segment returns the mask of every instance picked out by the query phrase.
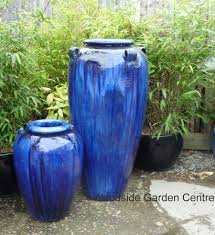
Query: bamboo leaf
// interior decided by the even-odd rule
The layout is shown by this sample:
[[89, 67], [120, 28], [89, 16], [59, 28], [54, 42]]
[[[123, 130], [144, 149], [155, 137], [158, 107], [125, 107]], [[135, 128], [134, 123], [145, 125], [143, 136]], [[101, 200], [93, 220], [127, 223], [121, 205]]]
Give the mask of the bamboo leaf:
[[47, 104], [49, 105], [53, 102], [54, 96], [54, 95], [55, 94], [51, 93], [48, 95], [46, 101], [47, 99]]

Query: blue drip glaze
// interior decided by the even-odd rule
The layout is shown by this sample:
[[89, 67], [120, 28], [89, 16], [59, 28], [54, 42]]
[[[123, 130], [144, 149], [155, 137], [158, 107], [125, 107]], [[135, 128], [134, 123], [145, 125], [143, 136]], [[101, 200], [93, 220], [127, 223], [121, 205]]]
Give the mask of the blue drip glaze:
[[[14, 147], [14, 164], [18, 182], [21, 192], [31, 214], [34, 219], [41, 221], [56, 221], [65, 217], [69, 209], [76, 190], [79, 183], [82, 167], [82, 156], [83, 152], [82, 141], [79, 135], [74, 130], [72, 126], [62, 121], [48, 120], [39, 120], [41, 121], [29, 123], [25, 129], [21, 129], [15, 140]], [[58, 128], [55, 133], [53, 129], [57, 124], [61, 124], [62, 131], [60, 133]], [[35, 127], [46, 128], [45, 132], [32, 127], [35, 125]], [[30, 129], [36, 131], [35, 133], [29, 132]], [[67, 127], [65, 132], [65, 127]]]
[[[146, 106], [148, 82], [148, 69], [146, 57], [141, 50], [129, 47], [117, 47], [107, 40], [99, 44], [99, 48], [92, 43], [90, 47], [79, 49], [75, 48], [70, 51], [69, 94], [70, 109], [74, 125], [83, 138], [84, 148], [84, 180], [86, 193], [89, 198], [100, 200], [112, 200], [120, 196], [126, 188], [128, 178], [132, 170], [134, 160], [141, 134]], [[103, 43], [109, 45], [108, 49]]]

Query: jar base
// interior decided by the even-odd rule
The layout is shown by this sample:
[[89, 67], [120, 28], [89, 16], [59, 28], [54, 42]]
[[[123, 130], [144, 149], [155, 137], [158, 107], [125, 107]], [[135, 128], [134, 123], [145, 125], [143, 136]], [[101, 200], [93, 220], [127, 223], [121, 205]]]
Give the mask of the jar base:
[[41, 222], [47, 223], [56, 222], [61, 220], [65, 218], [68, 214], [68, 212], [64, 213], [61, 215], [53, 217], [47, 216], [48, 217], [39, 215], [32, 215], [31, 213], [31, 218], [34, 220]]

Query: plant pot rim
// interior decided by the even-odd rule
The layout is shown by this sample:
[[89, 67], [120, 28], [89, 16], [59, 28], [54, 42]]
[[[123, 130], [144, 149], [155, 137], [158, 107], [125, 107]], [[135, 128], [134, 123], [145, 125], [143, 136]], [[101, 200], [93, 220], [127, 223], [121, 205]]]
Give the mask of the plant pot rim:
[[[159, 139], [162, 138], [166, 138], [176, 136], [183, 136], [179, 133], [175, 134], [168, 134], [164, 135], [166, 134], [160, 135]], [[149, 136], [150, 138], [157, 139], [157, 136], [152, 137], [152, 135], [150, 134], [142, 134], [142, 136]]]
[[84, 43], [88, 46], [104, 46], [108, 47], [113, 46], [111, 47], [116, 46], [121, 46], [119, 47], [126, 46], [130, 46], [134, 44], [134, 41], [130, 39], [87, 39], [83, 41], [85, 42]]
[[[29, 133], [34, 134], [44, 135], [49, 134], [58, 134], [63, 133], [72, 129], [73, 129], [73, 126], [69, 123], [62, 120], [48, 119], [39, 119], [41, 120], [37, 120], [27, 123], [27, 124], [25, 128]], [[20, 131], [21, 133], [23, 129], [21, 127]]]
[[6, 152], [4, 153], [0, 153], [0, 161], [2, 159], [9, 158], [13, 157], [13, 152]]

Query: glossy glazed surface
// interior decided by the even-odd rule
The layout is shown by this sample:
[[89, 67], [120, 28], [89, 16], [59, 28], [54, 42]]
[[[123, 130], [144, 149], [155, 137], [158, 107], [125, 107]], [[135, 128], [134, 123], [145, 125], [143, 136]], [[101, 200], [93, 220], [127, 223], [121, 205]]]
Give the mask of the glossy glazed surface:
[[130, 46], [134, 44], [133, 40], [119, 39], [89, 39], [84, 41], [87, 44], [85, 45], [94, 46], [106, 46], [104, 47], [109, 46]]
[[[16, 137], [14, 145], [14, 164], [19, 187], [30, 212], [33, 217], [34, 218], [41, 221], [56, 221], [64, 217], [68, 211], [73, 197], [79, 182], [82, 168], [82, 142], [77, 133], [73, 129], [71, 125], [67, 132], [60, 132], [54, 133], [52, 129], [48, 134], [43, 131], [39, 132], [37, 128], [34, 133], [32, 131], [33, 123], [29, 123], [25, 129], [21, 129]], [[49, 127], [53, 128], [55, 126], [53, 120], [53, 126], [51, 125], [52, 121], [48, 124], [44, 122], [47, 120], [40, 120], [40, 128], [46, 128], [46, 132]], [[39, 125], [37, 121], [34, 127]]]
[[99, 200], [111, 200], [121, 195], [125, 189], [127, 181], [133, 167], [133, 163], [142, 129], [146, 105], [148, 80], [148, 70], [146, 57], [140, 49], [129, 47], [108, 47], [99, 45], [99, 48], [92, 46], [80, 49], [74, 48], [70, 49], [70, 54], [69, 95], [70, 107], [72, 115], [72, 119], [75, 127], [81, 135], [84, 143], [84, 179], [86, 190], [88, 197]]
[[65, 132], [71, 129], [71, 125], [69, 123], [58, 120], [44, 119], [46, 120], [39, 120], [33, 121], [27, 124], [26, 126], [29, 133], [36, 134], [55, 134]]

